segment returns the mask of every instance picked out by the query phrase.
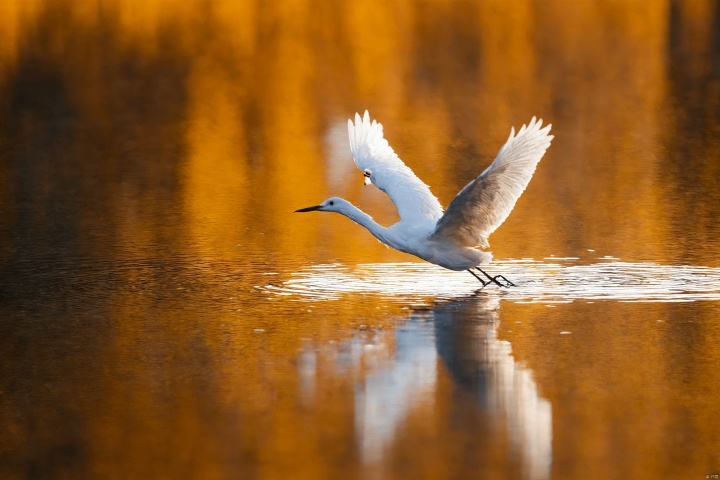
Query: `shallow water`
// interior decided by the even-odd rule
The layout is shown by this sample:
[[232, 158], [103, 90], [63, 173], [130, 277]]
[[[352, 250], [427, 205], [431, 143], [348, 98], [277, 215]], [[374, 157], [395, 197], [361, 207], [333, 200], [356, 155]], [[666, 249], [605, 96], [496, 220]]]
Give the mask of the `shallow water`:
[[279, 285], [255, 286], [277, 295], [297, 296], [308, 300], [341, 299], [348, 293], [370, 293], [414, 299], [457, 299], [481, 293], [486, 296], [496, 296], [517, 303], [570, 303], [574, 301], [612, 300], [630, 302], [688, 302], [702, 300], [720, 300], [720, 268], [688, 266], [664, 266], [651, 263], [628, 263], [606, 258], [600, 263], [586, 264], [579, 262], [579, 258], [550, 258], [543, 261], [525, 260], [508, 260], [494, 262], [490, 268], [493, 274], [511, 278], [517, 288], [497, 289], [489, 286], [482, 288], [474, 278], [424, 263], [401, 263], [361, 264], [351, 268], [341, 265], [317, 265], [293, 274], [292, 278]]
[[[114, 1], [91, 4], [68, 2], [3, 2], [0, 14], [0, 478], [699, 478], [720, 473], [720, 224], [720, 55], [718, 2], [512, 2], [394, 2], [216, 2]], [[387, 226], [397, 219], [392, 204], [379, 190], [365, 186], [349, 155], [345, 120], [365, 107], [384, 124], [389, 143], [446, 205], [461, 187], [487, 166], [510, 131], [536, 115], [553, 124], [554, 142], [508, 220], [490, 238], [495, 261], [485, 270], [508, 277], [516, 288], [484, 287], [466, 272], [450, 272], [381, 246], [368, 233], [338, 215], [291, 213], [335, 195], [347, 198]]]

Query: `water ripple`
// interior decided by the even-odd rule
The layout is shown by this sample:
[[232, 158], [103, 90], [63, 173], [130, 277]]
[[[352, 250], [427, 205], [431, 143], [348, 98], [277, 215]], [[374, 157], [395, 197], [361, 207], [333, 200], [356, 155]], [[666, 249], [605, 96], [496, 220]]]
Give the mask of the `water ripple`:
[[[519, 303], [567, 303], [575, 301], [614, 300], [628, 302], [688, 302], [702, 300], [720, 300], [720, 268], [685, 265], [662, 265], [646, 262], [633, 263], [608, 259], [594, 264], [581, 264], [577, 258], [553, 258], [540, 261], [525, 259], [495, 262], [485, 270], [494, 275], [501, 274], [512, 280], [517, 286], [506, 290], [495, 286], [486, 287], [485, 291]], [[452, 272], [430, 264], [420, 263], [385, 263], [351, 266], [336, 264], [316, 265], [292, 274], [291, 278], [280, 285], [268, 285], [261, 288], [275, 295], [295, 296], [304, 300], [337, 299], [346, 294], [354, 293], [399, 296], [410, 298], [455, 298], [474, 294], [478, 289], [478, 282], [465, 272]]]

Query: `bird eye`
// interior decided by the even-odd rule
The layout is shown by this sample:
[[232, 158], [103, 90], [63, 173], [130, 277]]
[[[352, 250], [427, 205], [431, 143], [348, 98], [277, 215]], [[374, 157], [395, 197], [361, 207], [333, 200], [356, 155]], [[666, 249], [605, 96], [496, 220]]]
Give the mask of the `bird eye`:
[[329, 205], [333, 206], [331, 205], [334, 205], [334, 201], [330, 201], [329, 204]]
[[365, 177], [370, 177], [372, 173], [371, 172], [371, 171], [366, 169], [363, 173]]

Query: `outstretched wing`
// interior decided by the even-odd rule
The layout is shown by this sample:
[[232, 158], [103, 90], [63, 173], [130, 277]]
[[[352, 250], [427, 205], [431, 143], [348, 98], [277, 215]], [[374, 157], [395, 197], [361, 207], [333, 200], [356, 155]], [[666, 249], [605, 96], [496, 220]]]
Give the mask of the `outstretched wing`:
[[419, 220], [426, 219], [437, 220], [442, 214], [442, 207], [427, 185], [420, 180], [398, 157], [383, 136], [383, 126], [375, 120], [371, 121], [367, 109], [362, 118], [356, 113], [354, 125], [352, 120], [348, 120], [348, 127], [350, 146], [355, 163], [361, 170], [370, 172], [370, 179], [374, 185], [387, 194], [396, 206], [402, 220]]
[[479, 176], [463, 188], [450, 204], [447, 210], [438, 222], [432, 237], [450, 240], [459, 245], [470, 247], [488, 247], [488, 236], [500, 226], [511, 212], [516, 202], [527, 186], [538, 164], [554, 137], [549, 134], [551, 124], [541, 129], [542, 120], [536, 121], [534, 116], [528, 126], [523, 125], [516, 136], [513, 128], [507, 141], [500, 150], [494, 162]]

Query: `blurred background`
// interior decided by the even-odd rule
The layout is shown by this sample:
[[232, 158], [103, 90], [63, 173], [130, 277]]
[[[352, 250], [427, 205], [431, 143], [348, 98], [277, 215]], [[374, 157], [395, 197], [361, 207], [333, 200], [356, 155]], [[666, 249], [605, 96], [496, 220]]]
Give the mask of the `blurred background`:
[[495, 259], [573, 257], [588, 265], [605, 256], [635, 262], [720, 268], [720, 4], [717, 0], [599, 1], [333, 1], [4, 0], [0, 5], [0, 472], [2, 478], [651, 478], [719, 473], [719, 302], [630, 304], [577, 302], [555, 308], [482, 298], [437, 306], [436, 300], [377, 294], [310, 301], [268, 294], [263, 287], [282, 284], [297, 271], [315, 265], [409, 262], [417, 259], [381, 246], [365, 231], [337, 215], [291, 213], [332, 196], [344, 196], [387, 226], [398, 218], [383, 192], [364, 185], [347, 148], [347, 118], [366, 109], [383, 124], [390, 144], [444, 204], [490, 163], [510, 132], [536, 115], [552, 125], [555, 140], [509, 219], [490, 239]]

